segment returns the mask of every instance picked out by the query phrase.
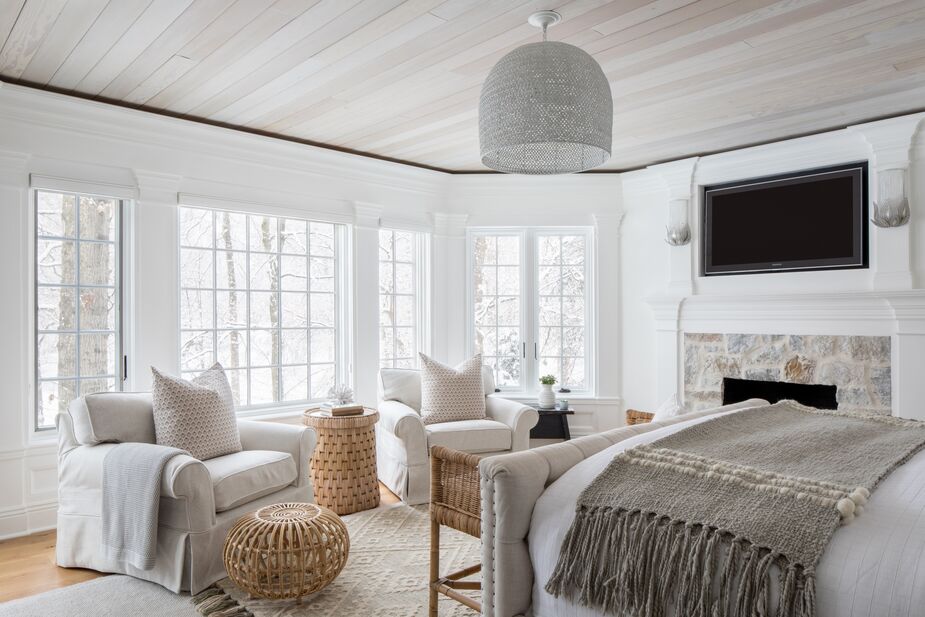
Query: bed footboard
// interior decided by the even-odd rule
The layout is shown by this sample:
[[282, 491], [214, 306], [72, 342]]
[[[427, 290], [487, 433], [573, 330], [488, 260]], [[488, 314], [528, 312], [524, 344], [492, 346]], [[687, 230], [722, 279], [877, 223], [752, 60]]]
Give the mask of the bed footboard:
[[534, 505], [547, 486], [580, 461], [625, 439], [680, 422], [733, 409], [768, 404], [764, 400], [753, 399], [738, 404], [686, 415], [668, 421], [639, 424], [525, 451], [485, 458], [480, 461], [482, 581], [482, 615], [486, 617], [515, 617], [527, 614], [531, 606], [534, 580], [527, 542]]

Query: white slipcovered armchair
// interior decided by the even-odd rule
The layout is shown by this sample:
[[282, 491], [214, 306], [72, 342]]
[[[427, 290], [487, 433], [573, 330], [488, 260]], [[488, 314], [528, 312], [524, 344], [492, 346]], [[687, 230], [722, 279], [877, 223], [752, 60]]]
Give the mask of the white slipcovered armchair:
[[156, 443], [151, 396], [146, 393], [98, 393], [75, 399], [67, 411], [57, 415], [59, 496], [56, 556], [57, 565], [120, 573], [155, 582], [175, 592], [187, 590], [195, 594], [225, 576], [222, 555], [223, 543], [228, 530], [238, 518], [263, 506], [281, 502], [314, 502], [313, 491], [309, 478], [308, 462], [317, 441], [313, 430], [305, 427], [254, 421], [238, 421], [238, 425], [243, 451], [202, 461], [180, 454], [170, 459], [162, 474], [155, 567], [149, 571], [114, 563], [104, 557], [101, 548], [102, 473], [104, 456], [120, 442]]
[[468, 420], [425, 425], [420, 415], [421, 403], [421, 376], [419, 371], [406, 369], [381, 369], [379, 376], [379, 421], [376, 425], [377, 464], [379, 480], [406, 503], [412, 505], [429, 501], [430, 476], [429, 455], [431, 446], [440, 445], [472, 454], [493, 455], [525, 450], [529, 448], [529, 432], [538, 422], [537, 410], [520, 403], [494, 395], [495, 386], [491, 368], [482, 367], [483, 390], [486, 394], [486, 418], [482, 420]]

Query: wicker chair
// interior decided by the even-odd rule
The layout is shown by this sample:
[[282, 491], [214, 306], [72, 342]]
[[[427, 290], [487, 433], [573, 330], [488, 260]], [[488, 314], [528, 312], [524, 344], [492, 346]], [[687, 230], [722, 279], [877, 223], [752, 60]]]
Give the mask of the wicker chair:
[[439, 575], [440, 526], [445, 525], [475, 537], [480, 537], [480, 481], [478, 465], [481, 457], [434, 445], [430, 452], [431, 470], [431, 494], [430, 509], [431, 523], [429, 609], [429, 617], [438, 617], [438, 592], [481, 613], [481, 603], [458, 590], [481, 590], [480, 581], [468, 581], [460, 580], [480, 572], [482, 564], [476, 564], [444, 576]]
[[646, 412], [633, 409], [626, 409], [626, 425], [629, 426], [639, 424], [648, 423], [652, 421], [655, 413]]

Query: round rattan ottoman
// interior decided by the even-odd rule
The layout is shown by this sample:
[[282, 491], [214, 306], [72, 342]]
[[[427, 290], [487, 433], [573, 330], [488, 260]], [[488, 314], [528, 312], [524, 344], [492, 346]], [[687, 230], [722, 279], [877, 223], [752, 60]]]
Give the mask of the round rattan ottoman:
[[316, 502], [340, 515], [344, 515], [377, 507], [380, 501], [376, 464], [375, 424], [379, 418], [378, 411], [365, 408], [363, 415], [333, 417], [329, 413], [317, 410], [305, 411], [303, 418], [304, 424], [315, 429], [317, 436], [317, 444], [310, 462], [310, 473]]
[[256, 597], [271, 599], [295, 599], [301, 604], [301, 598], [319, 591], [335, 579], [346, 563], [350, 544], [347, 529], [339, 517], [326, 508], [306, 503], [281, 503], [264, 507], [239, 519], [227, 535], [224, 546], [223, 559], [228, 576], [241, 589]]

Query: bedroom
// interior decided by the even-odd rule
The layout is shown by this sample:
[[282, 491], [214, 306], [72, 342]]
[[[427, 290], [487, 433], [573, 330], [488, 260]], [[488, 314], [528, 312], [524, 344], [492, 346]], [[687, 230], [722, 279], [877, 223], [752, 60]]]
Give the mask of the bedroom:
[[[490, 0], [9, 0], [0, 4], [0, 276], [5, 292], [0, 311], [0, 615], [137, 614], [426, 614], [524, 616], [747, 613], [767, 601], [767, 614], [839, 616], [920, 615], [925, 602], [925, 494], [917, 436], [925, 407], [925, 4], [920, 0], [574, 0], [556, 3]], [[708, 484], [714, 498], [697, 512], [679, 512], [669, 496], [696, 494], [677, 474]], [[623, 546], [647, 530], [649, 551]], [[285, 524], [292, 544], [267, 546]], [[445, 575], [478, 564], [459, 585]], [[820, 551], [794, 556], [795, 539]], [[568, 530], [586, 542], [569, 552]], [[675, 563], [679, 572], [654, 571], [655, 564]]]

